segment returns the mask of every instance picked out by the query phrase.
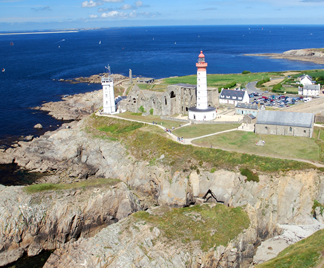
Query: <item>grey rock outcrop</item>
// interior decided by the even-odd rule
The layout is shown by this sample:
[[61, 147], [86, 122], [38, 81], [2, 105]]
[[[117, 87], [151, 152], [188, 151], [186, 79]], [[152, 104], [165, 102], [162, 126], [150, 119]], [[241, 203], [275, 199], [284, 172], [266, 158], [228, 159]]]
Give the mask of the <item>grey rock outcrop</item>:
[[75, 241], [82, 237], [89, 237], [94, 235], [103, 228], [126, 217], [140, 208], [137, 198], [132, 194], [124, 183], [121, 182], [112, 187], [106, 186], [95, 187], [58, 191], [48, 191], [31, 194], [27, 194], [23, 191], [23, 187], [5, 187], [0, 185], [0, 267], [14, 261], [21, 257], [26, 251], [29, 256], [37, 255], [44, 249], [49, 250], [62, 247], [66, 243], [70, 243]]

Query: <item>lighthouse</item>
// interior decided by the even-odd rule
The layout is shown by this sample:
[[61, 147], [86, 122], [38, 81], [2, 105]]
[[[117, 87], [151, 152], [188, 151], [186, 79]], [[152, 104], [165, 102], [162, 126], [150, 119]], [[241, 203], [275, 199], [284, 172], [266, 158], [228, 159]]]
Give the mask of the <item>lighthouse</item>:
[[103, 89], [103, 113], [110, 114], [112, 114], [116, 112], [115, 98], [114, 93], [114, 86], [113, 79], [110, 75], [110, 66], [109, 66], [105, 68], [109, 69], [108, 70], [108, 77], [102, 77], [101, 82]]
[[194, 120], [203, 121], [212, 120], [216, 118], [216, 109], [213, 107], [208, 106], [207, 83], [207, 73], [206, 69], [208, 65], [206, 61], [205, 60], [205, 56], [202, 51], [201, 51], [198, 57], [198, 62], [196, 63], [197, 71], [197, 89], [196, 93], [197, 99], [197, 103], [196, 107], [193, 107], [189, 108], [189, 118], [190, 120]]

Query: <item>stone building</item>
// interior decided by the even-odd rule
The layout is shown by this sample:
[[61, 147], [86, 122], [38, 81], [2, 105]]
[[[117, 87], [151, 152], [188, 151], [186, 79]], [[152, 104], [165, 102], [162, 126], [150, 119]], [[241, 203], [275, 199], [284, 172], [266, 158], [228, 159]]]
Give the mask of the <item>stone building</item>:
[[[240, 115], [247, 115], [252, 114], [255, 118], [257, 115], [259, 110], [258, 105], [254, 104], [244, 103], [238, 103], [235, 107], [235, 114]], [[264, 105], [263, 108], [259, 108], [262, 109], [264, 109]]]
[[293, 112], [271, 111], [264, 110], [259, 112], [256, 123], [255, 128], [255, 133], [260, 134], [284, 135], [289, 136], [312, 137], [313, 132], [314, 120], [314, 115], [311, 113], [297, 113]]
[[[141, 106], [148, 114], [153, 108], [153, 115], [168, 116], [176, 114], [188, 115], [189, 107], [195, 106], [197, 97], [196, 98], [197, 90], [196, 85], [184, 84], [181, 83], [173, 85], [167, 86], [166, 92], [160, 92], [145, 90], [141, 90], [136, 84], [132, 89], [126, 99], [121, 101], [119, 107], [120, 111], [129, 111], [134, 113], [139, 112]], [[218, 93], [217, 89], [208, 89], [208, 106], [216, 106], [218, 103]]]
[[319, 96], [320, 92], [320, 84], [314, 84], [310, 85], [306, 85], [302, 87], [299, 86], [298, 89], [298, 95], [311, 96]]

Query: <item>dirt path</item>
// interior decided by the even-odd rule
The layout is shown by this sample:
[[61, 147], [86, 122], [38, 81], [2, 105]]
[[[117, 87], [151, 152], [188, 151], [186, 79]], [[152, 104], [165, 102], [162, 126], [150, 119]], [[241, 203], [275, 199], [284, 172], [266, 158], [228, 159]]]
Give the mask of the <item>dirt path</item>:
[[[256, 155], [264, 157], [269, 157], [279, 159], [291, 160], [301, 162], [312, 164], [318, 168], [324, 168], [324, 164], [322, 164], [307, 160], [303, 159], [287, 158], [272, 156], [267, 155], [258, 153], [248, 153], [235, 150], [223, 149], [225, 148], [217, 147], [211, 147], [214, 149], [219, 149], [230, 152], [236, 152], [248, 154], [252, 155]], [[206, 146], [202, 146], [192, 143], [192, 141], [198, 139], [214, 135], [216, 135], [237, 130], [237, 128], [233, 129], [217, 132], [210, 134], [202, 136], [189, 139], [183, 139], [183, 141], [179, 141], [177, 135], [176, 137], [173, 133], [167, 132], [166, 132], [168, 135], [172, 140], [185, 145], [191, 145], [197, 147], [202, 147], [206, 148]], [[98, 112], [95, 114], [98, 116], [102, 116], [114, 118], [129, 121], [141, 123], [149, 125], [153, 125], [153, 124], [154, 123], [143, 122], [145, 121], [136, 120], [124, 118], [114, 115], [105, 114], [101, 114]], [[155, 127], [156, 126], [164, 130], [166, 128], [162, 126], [157, 124], [154, 124]], [[186, 124], [181, 126], [181, 128], [189, 125], [192, 123], [188, 123]]]
[[313, 99], [308, 102], [296, 105], [291, 106], [285, 109], [285, 111], [290, 112], [297, 112], [312, 113], [316, 114], [319, 113], [324, 112], [324, 99], [323, 97], [319, 97], [321, 98]]

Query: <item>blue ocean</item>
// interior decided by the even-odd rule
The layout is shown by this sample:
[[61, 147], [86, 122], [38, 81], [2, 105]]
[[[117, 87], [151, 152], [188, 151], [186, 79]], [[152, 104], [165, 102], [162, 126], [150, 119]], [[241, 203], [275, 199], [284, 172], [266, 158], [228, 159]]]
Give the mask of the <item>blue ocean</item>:
[[134, 75], [157, 78], [188, 75], [196, 73], [195, 63], [200, 50], [204, 51], [208, 65], [207, 73], [240, 73], [244, 70], [255, 72], [316, 69], [324, 68], [324, 66], [311, 63], [243, 56], [247, 53], [280, 53], [290, 49], [313, 48], [323, 47], [324, 35], [324, 26], [266, 26], [185, 26], [112, 28], [82, 31], [70, 33], [9, 35], [0, 35], [0, 69], [5, 68], [5, 72], [0, 74], [0, 144], [4, 145], [10, 140], [18, 138], [23, 135], [40, 135], [38, 131], [32, 128], [35, 124], [40, 123], [48, 130], [56, 127], [61, 123], [44, 113], [29, 108], [39, 106], [44, 102], [61, 100], [62, 95], [80, 93], [100, 89], [101, 85], [71, 84], [56, 81], [61, 78], [66, 79], [97, 74], [105, 71], [104, 66], [110, 65], [113, 73], [128, 75], [128, 70], [132, 69]]

